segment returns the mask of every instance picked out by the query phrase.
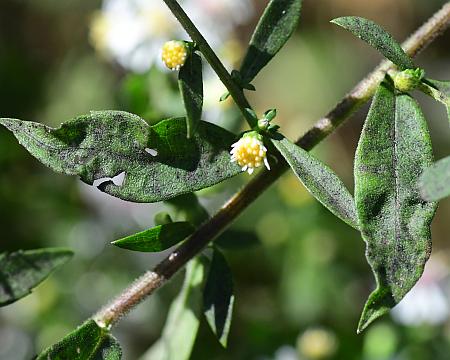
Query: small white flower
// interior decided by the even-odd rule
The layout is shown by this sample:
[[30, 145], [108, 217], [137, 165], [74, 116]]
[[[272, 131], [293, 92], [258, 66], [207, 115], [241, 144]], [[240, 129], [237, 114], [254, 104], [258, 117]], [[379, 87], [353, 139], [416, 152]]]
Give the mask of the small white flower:
[[231, 157], [231, 162], [236, 162], [242, 169], [242, 171], [246, 171], [250, 174], [252, 174], [255, 168], [261, 167], [263, 163], [270, 171], [270, 167], [266, 156], [267, 150], [263, 143], [261, 135], [254, 131], [252, 131], [243, 135], [236, 143], [232, 144], [232, 150], [230, 151]]

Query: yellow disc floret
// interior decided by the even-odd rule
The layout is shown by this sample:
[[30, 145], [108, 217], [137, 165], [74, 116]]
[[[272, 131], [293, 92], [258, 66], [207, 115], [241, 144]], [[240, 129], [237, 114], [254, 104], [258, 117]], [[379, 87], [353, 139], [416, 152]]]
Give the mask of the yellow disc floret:
[[252, 174], [255, 168], [261, 167], [263, 163], [270, 171], [270, 167], [266, 156], [267, 150], [263, 143], [261, 135], [254, 131], [242, 135], [244, 136], [237, 142], [232, 145], [232, 150], [230, 151], [231, 157], [231, 162], [236, 162], [242, 169], [242, 171], [246, 171], [250, 174]]
[[178, 70], [184, 65], [188, 55], [188, 47], [185, 42], [181, 41], [172, 40], [165, 43], [162, 48], [162, 59], [164, 63], [169, 69], [174, 70]]

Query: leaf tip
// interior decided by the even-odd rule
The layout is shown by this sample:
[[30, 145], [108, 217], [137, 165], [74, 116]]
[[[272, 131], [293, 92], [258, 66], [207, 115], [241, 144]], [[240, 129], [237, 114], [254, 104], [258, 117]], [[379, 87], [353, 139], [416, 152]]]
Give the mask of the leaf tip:
[[370, 324], [380, 317], [388, 313], [392, 307], [396, 305], [396, 303], [392, 296], [391, 291], [387, 288], [381, 288], [379, 287], [370, 295], [364, 307], [357, 329], [357, 334], [361, 334]]

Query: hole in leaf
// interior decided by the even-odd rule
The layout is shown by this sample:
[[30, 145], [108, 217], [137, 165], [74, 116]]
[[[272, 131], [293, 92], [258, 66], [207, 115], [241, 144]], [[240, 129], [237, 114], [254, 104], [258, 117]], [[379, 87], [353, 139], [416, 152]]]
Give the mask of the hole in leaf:
[[158, 153], [156, 149], [146, 148], [145, 147], [145, 151], [152, 156], [154, 156], [154, 157], [158, 155]]
[[126, 174], [124, 171], [113, 177], [105, 177], [94, 180], [94, 181], [92, 185], [99, 188], [99, 189], [104, 188], [107, 183], [112, 183], [116, 186], [122, 186], [125, 179]]

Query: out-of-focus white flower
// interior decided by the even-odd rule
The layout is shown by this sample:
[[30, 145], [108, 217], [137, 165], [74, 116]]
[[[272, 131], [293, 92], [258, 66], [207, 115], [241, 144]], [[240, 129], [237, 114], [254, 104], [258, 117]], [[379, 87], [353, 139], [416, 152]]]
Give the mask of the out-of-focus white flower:
[[300, 335], [297, 340], [297, 348], [299, 353], [307, 359], [316, 360], [326, 359], [332, 357], [335, 353], [337, 349], [338, 345], [337, 339], [334, 333], [328, 330], [321, 328], [310, 328]]
[[[104, 0], [100, 11], [94, 16], [91, 28], [91, 42], [98, 51], [116, 61], [124, 67], [134, 72], [143, 72], [147, 70], [156, 62], [160, 64], [161, 47], [168, 40], [174, 38], [189, 40], [189, 38], [162, 0]], [[213, 47], [218, 50], [232, 38], [234, 28], [248, 20], [253, 12], [251, 0], [185, 0], [180, 3], [193, 21]]]
[[430, 259], [426, 266], [422, 277], [413, 288], [392, 311], [391, 314], [395, 321], [405, 325], [420, 325], [424, 324], [433, 325], [437, 325], [445, 322], [449, 317], [450, 311], [449, 306], [449, 302], [447, 298], [443, 286], [443, 279], [448, 276], [448, 265], [444, 263], [439, 256], [435, 256]]

